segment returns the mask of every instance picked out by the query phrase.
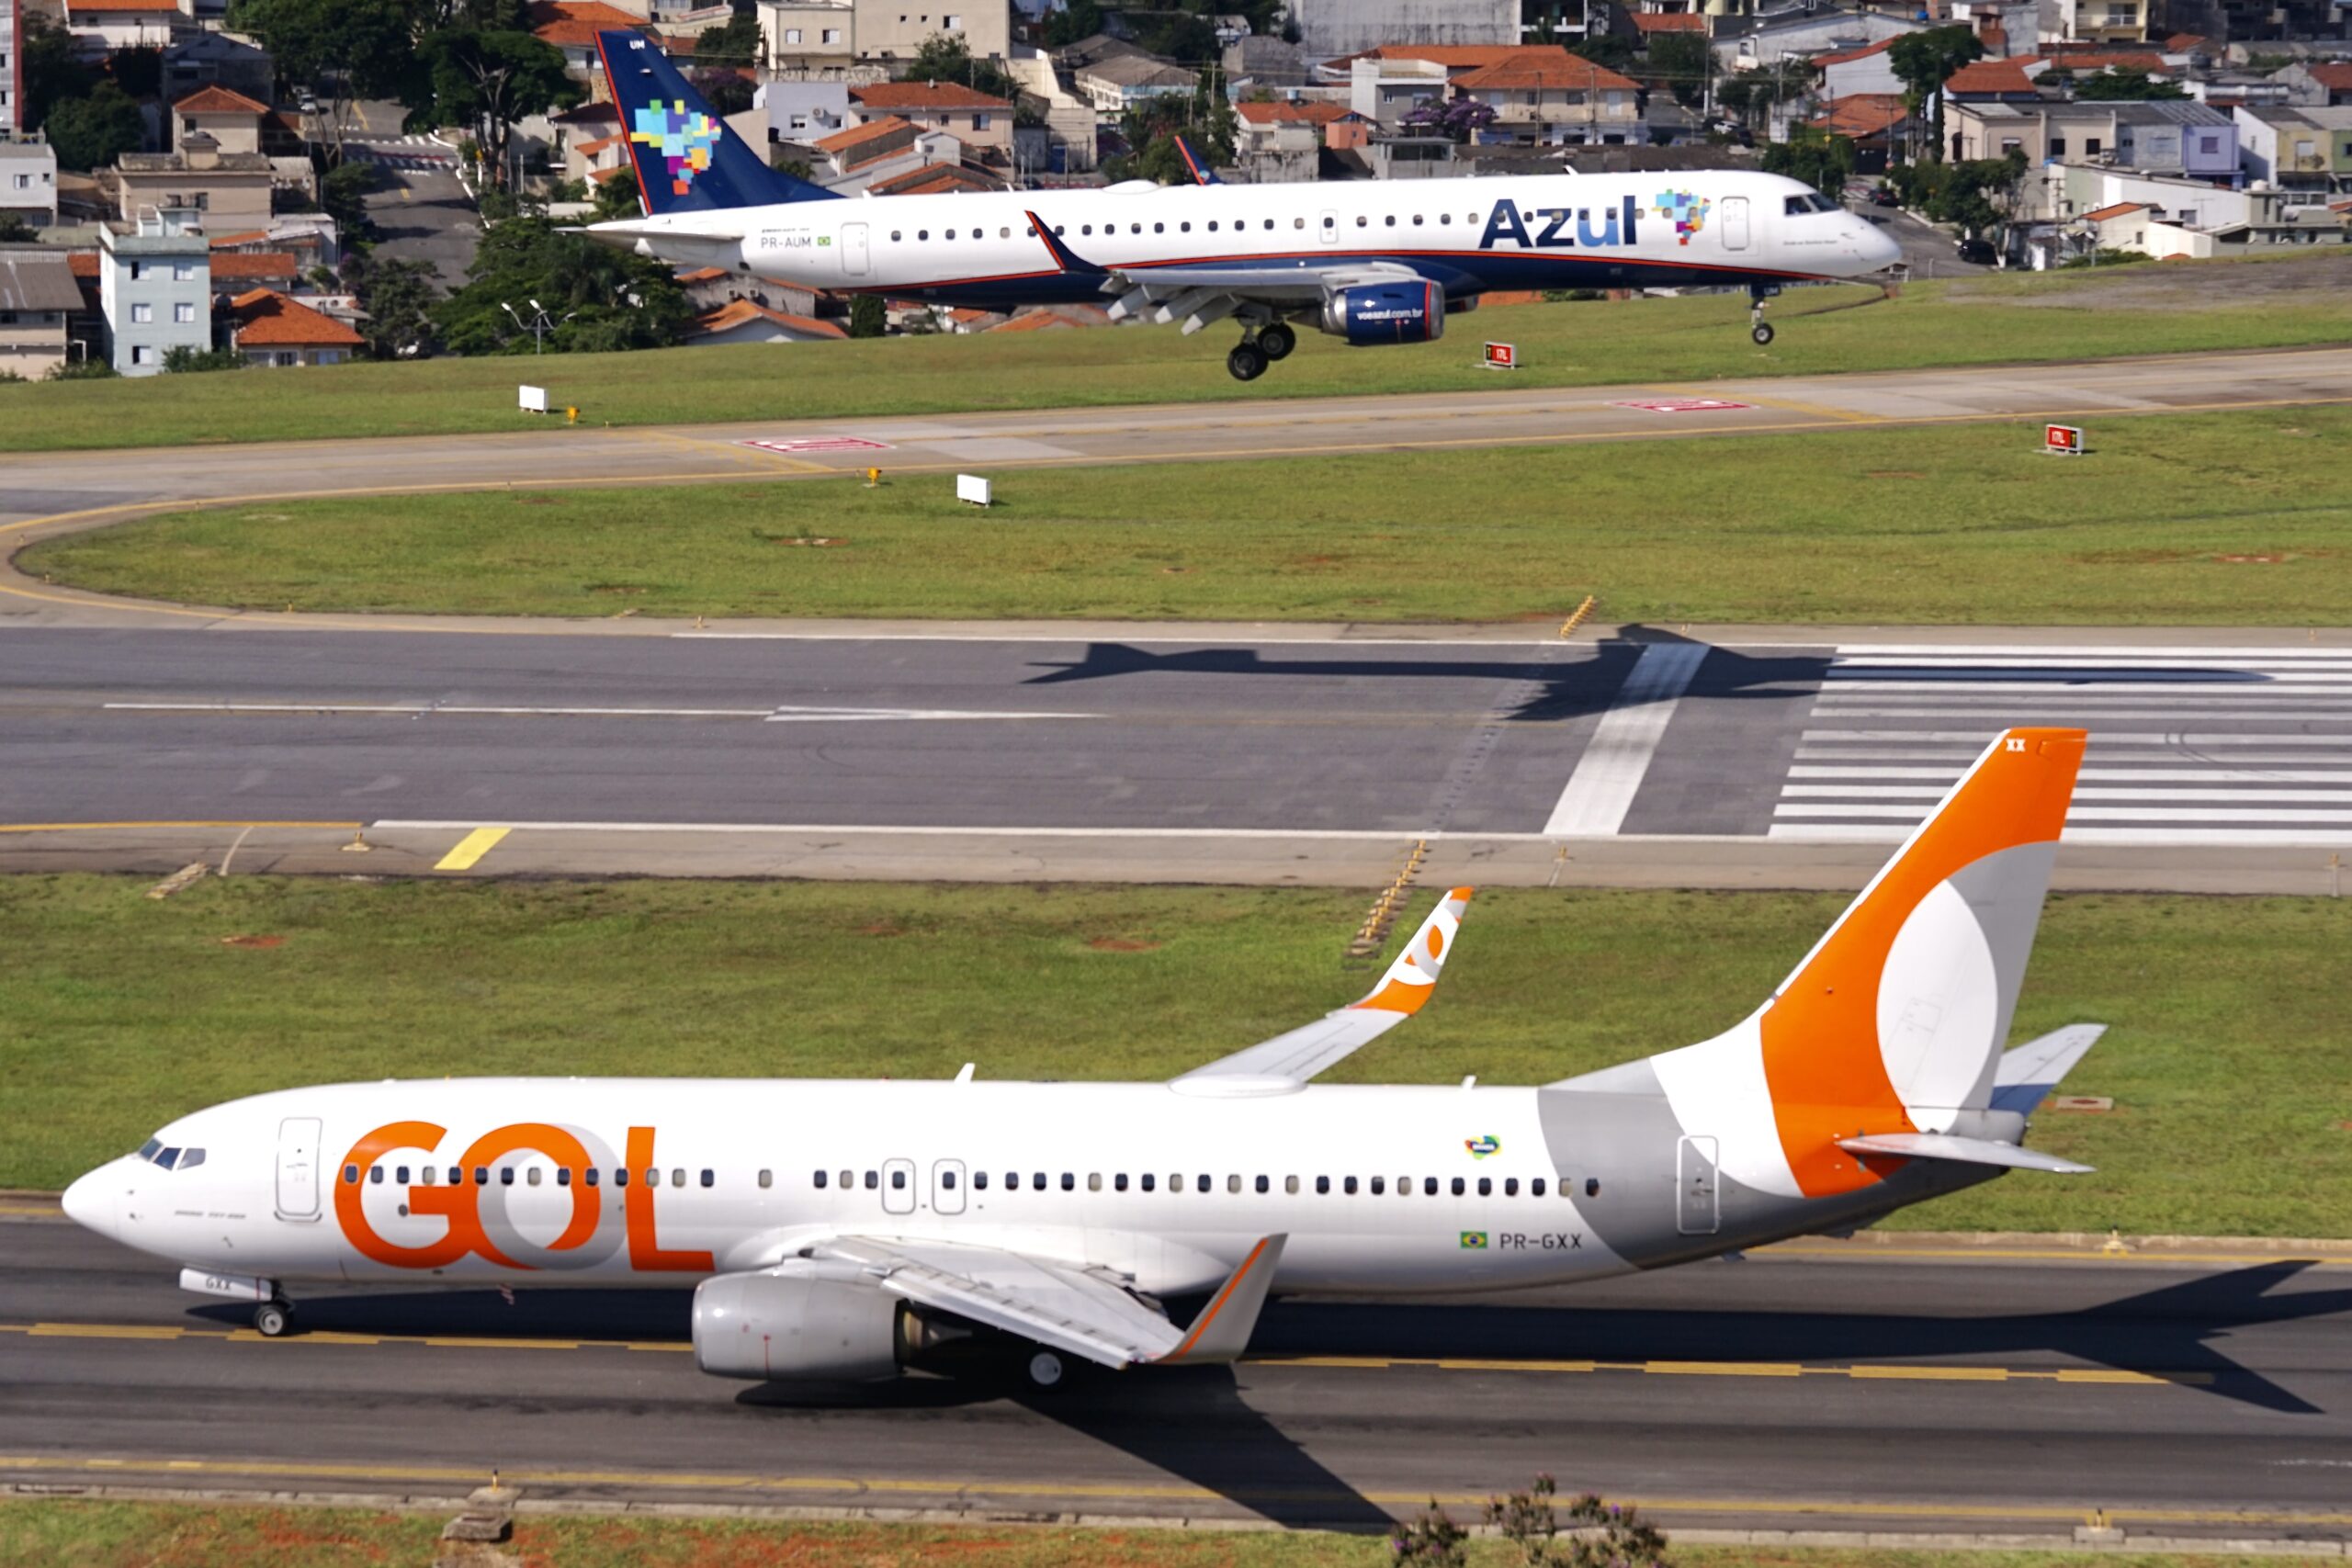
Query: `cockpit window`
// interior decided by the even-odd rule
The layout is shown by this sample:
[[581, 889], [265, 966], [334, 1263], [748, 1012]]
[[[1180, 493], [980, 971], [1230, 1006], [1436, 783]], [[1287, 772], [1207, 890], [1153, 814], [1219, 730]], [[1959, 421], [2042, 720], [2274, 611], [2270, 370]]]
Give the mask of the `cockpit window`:
[[1826, 212], [1840, 210], [1838, 204], [1817, 193], [1808, 193], [1799, 196], [1790, 196], [1784, 199], [1784, 215], [1794, 216], [1809, 213]]
[[206, 1156], [206, 1151], [200, 1147], [183, 1148], [176, 1168], [183, 1171], [203, 1164]]
[[151, 1138], [138, 1152], [136, 1157], [166, 1170], [192, 1168], [204, 1163], [206, 1151], [199, 1147], [182, 1148], [164, 1145], [159, 1138]]
[[164, 1147], [155, 1157], [153, 1162], [161, 1168], [167, 1170], [175, 1168], [181, 1151], [176, 1147]]
[[152, 1162], [163, 1147], [159, 1138], [151, 1138], [137, 1153], [137, 1157], [144, 1161]]

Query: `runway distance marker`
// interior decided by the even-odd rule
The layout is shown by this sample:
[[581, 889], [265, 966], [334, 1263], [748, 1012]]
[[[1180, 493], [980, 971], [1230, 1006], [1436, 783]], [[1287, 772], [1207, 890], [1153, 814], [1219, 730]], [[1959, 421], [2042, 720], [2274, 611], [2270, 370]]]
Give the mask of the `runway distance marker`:
[[1746, 402], [1709, 397], [1665, 398], [1613, 400], [1611, 406], [1667, 414], [1745, 410], [1755, 406]]
[[749, 439], [740, 445], [762, 450], [786, 454], [880, 451], [892, 449], [892, 444], [866, 439], [843, 436], [779, 439]]

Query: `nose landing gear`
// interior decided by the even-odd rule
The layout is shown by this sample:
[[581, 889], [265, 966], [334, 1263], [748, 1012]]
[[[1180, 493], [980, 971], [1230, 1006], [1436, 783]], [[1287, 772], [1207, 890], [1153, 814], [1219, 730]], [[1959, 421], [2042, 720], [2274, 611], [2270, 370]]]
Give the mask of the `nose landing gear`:
[[1749, 285], [1751, 306], [1751, 339], [1758, 346], [1769, 345], [1775, 338], [1774, 329], [1764, 320], [1765, 301], [1779, 289], [1768, 285]]

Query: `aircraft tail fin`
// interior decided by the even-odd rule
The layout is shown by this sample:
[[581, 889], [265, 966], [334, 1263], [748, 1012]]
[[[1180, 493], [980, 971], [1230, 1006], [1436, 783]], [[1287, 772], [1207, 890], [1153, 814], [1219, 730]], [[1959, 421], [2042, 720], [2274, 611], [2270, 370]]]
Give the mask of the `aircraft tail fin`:
[[1764, 1074], [1782, 1147], [1800, 1189], [1810, 1193], [1852, 1186], [1860, 1175], [1838, 1141], [1870, 1134], [1949, 1134], [1965, 1112], [1987, 1110], [2086, 739], [2080, 729], [2013, 728], [1999, 736], [1776, 991], [1758, 1017]]
[[838, 194], [770, 167], [763, 153], [736, 135], [653, 41], [632, 30], [599, 31], [595, 45], [617, 110], [645, 211], [651, 216], [675, 211], [706, 211], [838, 197]]
[[1180, 134], [1172, 140], [1193, 184], [1201, 186], [1221, 185], [1225, 183], [1217, 175], [1205, 154], [1186, 136]]

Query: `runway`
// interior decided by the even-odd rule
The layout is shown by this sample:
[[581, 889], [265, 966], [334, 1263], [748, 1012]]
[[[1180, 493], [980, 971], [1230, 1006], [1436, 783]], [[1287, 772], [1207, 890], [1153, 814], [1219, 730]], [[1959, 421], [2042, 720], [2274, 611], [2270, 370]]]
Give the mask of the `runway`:
[[0, 1221], [0, 1483], [458, 1495], [494, 1466], [540, 1497], [1207, 1520], [1373, 1528], [1435, 1495], [1459, 1507], [1546, 1471], [1689, 1527], [2068, 1532], [2099, 1508], [2132, 1535], [2352, 1538], [2352, 1293], [2344, 1262], [1869, 1257], [1824, 1242], [1578, 1289], [1439, 1304], [1278, 1303], [1239, 1368], [1101, 1376], [1058, 1395], [1011, 1397], [997, 1382], [912, 1380], [865, 1391], [754, 1392], [697, 1373], [684, 1349], [684, 1297], [671, 1293], [376, 1294], [333, 1289], [301, 1299], [306, 1336], [267, 1342], [245, 1329], [240, 1309], [178, 1293], [170, 1269], [56, 1221]]
[[1061, 640], [1048, 637], [514, 637], [274, 630], [0, 628], [11, 763], [0, 782], [0, 867], [163, 869], [234, 853], [244, 871], [356, 869], [340, 847], [360, 831], [377, 847], [368, 870], [1308, 881], [1385, 881], [1415, 841], [1432, 844], [1431, 874], [1496, 882], [1668, 881], [1679, 885], [1847, 886], [1878, 863], [1998, 728], [2014, 724], [2086, 725], [2093, 734], [2059, 875], [2060, 886], [2324, 892], [2352, 842], [2352, 649], [2290, 642], [1970, 645], [1965, 633], [1916, 642], [1705, 642], [1634, 627], [1598, 640]]
[[[1342, 398], [620, 429], [548, 426], [518, 434], [244, 445], [136, 451], [0, 455], [0, 538], [9, 549], [58, 530], [103, 524], [158, 504], [493, 487], [841, 477], [877, 465], [893, 477], [966, 470], [1635, 440], [2056, 418], [2095, 421], [2142, 413], [2311, 404], [2352, 400], [2352, 348], [2184, 355], [2148, 359], [1745, 379], [1708, 383], [1511, 390], [1421, 397]], [[0, 589], [31, 604], [74, 600], [16, 579]]]

